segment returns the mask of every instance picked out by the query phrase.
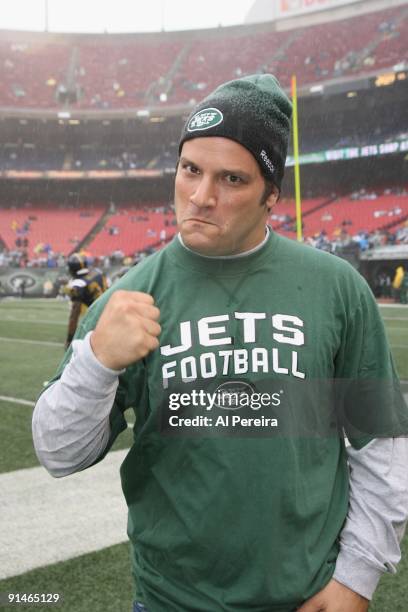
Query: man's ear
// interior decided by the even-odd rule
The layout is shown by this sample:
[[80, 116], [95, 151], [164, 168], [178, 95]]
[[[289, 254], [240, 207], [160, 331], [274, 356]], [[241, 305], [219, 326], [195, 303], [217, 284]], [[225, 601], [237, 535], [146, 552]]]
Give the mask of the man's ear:
[[266, 205], [267, 211], [270, 212], [279, 199], [280, 192], [279, 192], [278, 188], [274, 187], [271, 193], [268, 197], [265, 203]]

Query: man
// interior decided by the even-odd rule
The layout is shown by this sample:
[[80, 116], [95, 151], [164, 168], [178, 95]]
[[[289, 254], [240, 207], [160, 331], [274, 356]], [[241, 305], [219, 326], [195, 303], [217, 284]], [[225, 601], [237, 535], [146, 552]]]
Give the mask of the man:
[[395, 302], [400, 302], [401, 300], [401, 287], [403, 282], [404, 276], [404, 267], [400, 265], [396, 268], [394, 278], [392, 284], [392, 285], [394, 292], [394, 296]]
[[[131, 406], [135, 412], [134, 443], [121, 468], [122, 485], [129, 509], [128, 527], [136, 586], [136, 609], [150, 612], [237, 611], [365, 612], [382, 572], [394, 570], [407, 513], [406, 440], [389, 438], [405, 431], [408, 424], [380, 317], [368, 285], [346, 262], [274, 234], [265, 223], [279, 196], [288, 142], [291, 104], [272, 75], [257, 75], [223, 84], [197, 107], [183, 129], [175, 183], [175, 203], [179, 234], [172, 243], [131, 270], [90, 309], [54, 381], [38, 400], [33, 419], [34, 440], [39, 459], [56, 478], [85, 468], [102, 459], [126, 423], [122, 412]], [[343, 426], [352, 442], [347, 452], [342, 433]]]
[[71, 300], [71, 307], [68, 325], [67, 337], [65, 345], [66, 350], [68, 349], [76, 331], [81, 313], [89, 307], [107, 288], [107, 281], [103, 273], [98, 270], [89, 271], [87, 260], [85, 256], [79, 253], [73, 253], [68, 260], [68, 268], [72, 277], [67, 286], [68, 294]]

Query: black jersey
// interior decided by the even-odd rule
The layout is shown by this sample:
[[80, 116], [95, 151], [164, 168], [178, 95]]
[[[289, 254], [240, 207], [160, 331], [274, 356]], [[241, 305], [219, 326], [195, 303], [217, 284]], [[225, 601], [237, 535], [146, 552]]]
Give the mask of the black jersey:
[[70, 281], [68, 285], [70, 299], [74, 302], [79, 302], [89, 307], [107, 288], [107, 283], [106, 278], [101, 271], [96, 269], [90, 271], [86, 274], [78, 276]]

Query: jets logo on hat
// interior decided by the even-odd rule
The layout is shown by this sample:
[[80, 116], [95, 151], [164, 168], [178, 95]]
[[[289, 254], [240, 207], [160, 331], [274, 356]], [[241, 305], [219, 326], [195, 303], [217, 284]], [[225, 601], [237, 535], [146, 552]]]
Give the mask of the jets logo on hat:
[[222, 123], [223, 119], [223, 115], [221, 111], [216, 108], [207, 108], [199, 111], [192, 117], [188, 124], [187, 129], [188, 132], [192, 132], [200, 130], [206, 130], [214, 127]]

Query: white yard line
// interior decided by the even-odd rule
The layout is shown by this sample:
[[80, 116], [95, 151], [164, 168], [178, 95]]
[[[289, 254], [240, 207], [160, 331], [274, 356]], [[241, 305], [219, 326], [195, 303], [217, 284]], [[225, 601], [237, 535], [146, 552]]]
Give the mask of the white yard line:
[[120, 485], [119, 468], [128, 450], [112, 452], [99, 464], [90, 469], [62, 479], [52, 479], [43, 467], [37, 467], [0, 474], [1, 503], [0, 508], [0, 579], [22, 574], [35, 568], [48, 565], [127, 541], [126, 526], [126, 505]]
[[386, 321], [403, 321], [408, 322], [408, 317], [389, 317], [383, 316], [382, 319]]
[[61, 325], [66, 326], [68, 321], [55, 321], [49, 320], [24, 318], [20, 318], [9, 316], [0, 316], [0, 322], [17, 322], [25, 324], [27, 323], [32, 324], [40, 324]]
[[35, 303], [52, 305], [54, 308], [58, 306], [64, 307], [66, 303], [69, 304], [69, 299], [49, 298], [44, 298], [40, 297], [36, 298], [31, 297], [22, 299], [21, 297], [17, 296], [7, 296], [2, 299], [8, 302], [16, 302], [22, 304], [37, 304]]
[[64, 343], [55, 342], [49, 341], [40, 341], [30, 340], [11, 338], [4, 337], [0, 337], [0, 341], [5, 342], [17, 343], [38, 345], [51, 346], [59, 347], [64, 346]]
[[23, 405], [33, 407], [35, 406], [35, 402], [17, 398], [0, 395], [0, 401], [5, 401], [10, 403], [14, 403]]
[[[4, 401], [9, 403], [13, 403], [30, 407], [34, 407], [35, 406], [35, 402], [27, 400], [12, 397], [0, 395], [0, 401]], [[127, 422], [127, 427], [129, 428], [133, 428], [135, 424], [134, 422], [130, 421]]]

